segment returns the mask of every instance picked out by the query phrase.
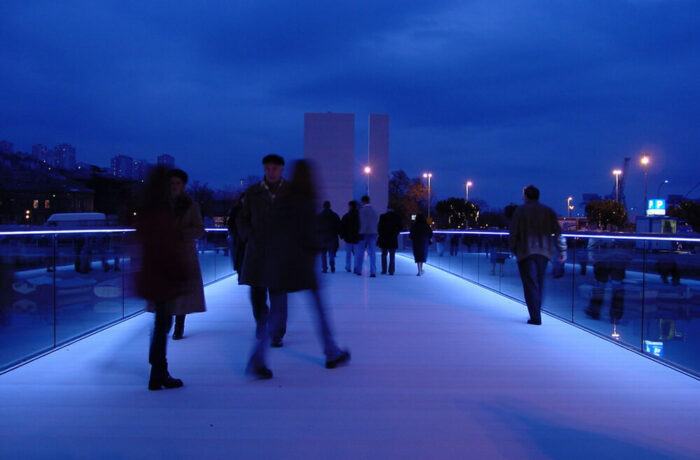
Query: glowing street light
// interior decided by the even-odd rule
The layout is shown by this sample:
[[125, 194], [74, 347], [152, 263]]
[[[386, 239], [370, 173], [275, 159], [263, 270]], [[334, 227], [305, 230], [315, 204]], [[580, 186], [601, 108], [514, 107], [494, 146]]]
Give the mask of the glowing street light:
[[469, 187], [470, 187], [474, 184], [470, 181], [467, 181], [465, 185], [465, 201], [468, 202], [469, 200]]
[[428, 179], [428, 206], [428, 219], [430, 219], [430, 207], [431, 187], [431, 183], [432, 173], [427, 172], [429, 173], [423, 173], [423, 177]]
[[370, 180], [371, 168], [368, 164], [368, 166], [365, 166], [363, 170], [364, 173], [367, 177], [367, 196], [371, 195], [370, 194]]
[[615, 182], [616, 198], [616, 202], [619, 202], [619, 177], [622, 172], [620, 169], [616, 169], [611, 172], [615, 175]]
[[648, 203], [648, 166], [650, 162], [650, 155], [647, 153], [643, 153], [640, 162], [644, 169], [644, 204], [643, 209], [647, 209]]
[[571, 211], [574, 209], [574, 205], [572, 204], [573, 198], [574, 197], [569, 196], [567, 199], [567, 214], [570, 219], [571, 215]]

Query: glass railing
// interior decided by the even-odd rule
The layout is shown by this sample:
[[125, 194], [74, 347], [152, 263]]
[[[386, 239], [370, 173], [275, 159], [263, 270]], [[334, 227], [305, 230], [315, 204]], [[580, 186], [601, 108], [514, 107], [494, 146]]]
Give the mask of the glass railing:
[[[568, 252], [563, 275], [555, 279], [550, 262], [544, 287], [543, 310], [555, 316], [696, 376], [700, 376], [700, 238], [679, 235], [657, 236], [648, 235], [575, 233], [567, 234]], [[429, 249], [427, 263], [524, 303], [524, 296], [516, 259], [508, 248], [508, 232], [463, 231], [459, 232], [436, 231]], [[412, 258], [411, 240], [403, 233], [404, 254]]]
[[[135, 294], [135, 279], [139, 264], [132, 229], [107, 229], [103, 230], [27, 231], [0, 232], [0, 373], [33, 357], [139, 313], [143, 311], [146, 302]], [[208, 284], [233, 274], [233, 268], [225, 229], [208, 229], [205, 235], [196, 242], [204, 284]]]

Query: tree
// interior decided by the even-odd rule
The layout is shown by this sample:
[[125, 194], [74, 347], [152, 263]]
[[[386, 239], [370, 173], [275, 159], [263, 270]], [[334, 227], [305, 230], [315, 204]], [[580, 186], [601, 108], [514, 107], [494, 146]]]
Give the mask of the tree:
[[189, 185], [188, 189], [188, 193], [192, 199], [194, 201], [198, 203], [203, 217], [211, 217], [214, 210], [215, 201], [215, 192], [208, 186], [208, 182], [203, 184], [196, 180]]
[[424, 200], [427, 192], [427, 187], [423, 187], [420, 180], [416, 178], [410, 179], [403, 170], [392, 171], [389, 183], [389, 206], [397, 212], [401, 217], [405, 226], [411, 220], [411, 216], [421, 212], [421, 199]]
[[671, 217], [675, 217], [679, 219], [687, 221], [690, 226], [692, 227], [694, 232], [700, 232], [700, 204], [689, 200], [680, 202], [677, 206], [670, 207], [667, 212], [667, 215]]
[[437, 203], [435, 208], [437, 215], [438, 228], [466, 228], [468, 221], [472, 226], [479, 214], [479, 208], [475, 203], [467, 202], [460, 198], [448, 198]]
[[623, 227], [627, 220], [627, 213], [623, 204], [612, 200], [601, 200], [588, 203], [585, 208], [585, 212], [590, 222], [595, 222], [600, 228], [605, 228], [609, 225], [619, 228]]

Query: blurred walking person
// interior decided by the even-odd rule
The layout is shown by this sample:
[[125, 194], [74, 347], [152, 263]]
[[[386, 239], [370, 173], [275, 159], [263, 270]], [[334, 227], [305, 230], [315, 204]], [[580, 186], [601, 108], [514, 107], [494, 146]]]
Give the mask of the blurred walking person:
[[566, 243], [561, 231], [555, 212], [550, 208], [539, 203], [540, 192], [535, 186], [529, 185], [523, 189], [523, 195], [524, 205], [518, 206], [513, 215], [510, 227], [509, 244], [518, 261], [518, 266], [523, 286], [525, 299], [530, 317], [527, 324], [541, 325], [541, 307], [544, 275], [548, 261], [558, 253], [558, 259], [562, 264], [566, 259]]
[[187, 281], [188, 270], [182, 243], [183, 236], [177, 222], [170, 190], [170, 179], [165, 168], [155, 167], [144, 187], [142, 200], [137, 213], [137, 236], [141, 245], [141, 269], [137, 278], [137, 293], [148, 301], [147, 311], [155, 312], [155, 319], [149, 353], [151, 372], [148, 386], [149, 390], [159, 390], [163, 388], [175, 388], [183, 386], [183, 381], [170, 376], [166, 357], [167, 343], [167, 335], [171, 327], [175, 303], [175, 299], [187, 293]]
[[173, 310], [175, 316], [175, 326], [172, 339], [177, 340], [184, 338], [185, 315], [191, 313], [202, 312], [206, 311], [202, 277], [196, 245], [196, 241], [205, 233], [199, 205], [190, 198], [184, 191], [188, 181], [188, 176], [182, 169], [171, 169], [168, 173], [176, 221], [182, 237], [183, 254], [185, 255], [187, 271], [186, 287], [187, 295], [177, 298], [174, 303]]
[[[388, 208], [387, 212], [380, 216], [378, 224], [378, 235], [377, 244], [381, 249], [381, 274], [386, 274], [388, 269], [389, 275], [394, 275], [395, 269], [395, 254], [398, 247], [398, 236], [402, 229], [401, 217], [392, 209]], [[387, 255], [389, 260], [387, 265]]]
[[318, 224], [318, 236], [321, 253], [322, 269], [322, 273], [327, 273], [329, 266], [331, 273], [335, 273], [335, 259], [339, 244], [338, 238], [340, 231], [341, 221], [338, 215], [331, 210], [331, 204], [328, 200], [323, 203], [323, 211], [317, 216]]
[[415, 221], [410, 230], [409, 237], [412, 241], [414, 260], [417, 265], [417, 276], [421, 276], [423, 273], [423, 265], [427, 259], [428, 248], [432, 235], [432, 230], [428, 224], [424, 214], [418, 214]]
[[353, 271], [353, 263], [354, 255], [357, 249], [360, 238], [359, 231], [360, 224], [358, 206], [356, 201], [353, 200], [348, 203], [348, 212], [341, 218], [341, 224], [340, 237], [345, 241], [346, 253], [346, 258], [345, 269], [348, 273]]
[[[350, 359], [349, 351], [340, 349], [335, 342], [326, 310], [322, 301], [315, 269], [318, 246], [315, 212], [316, 207], [315, 200], [316, 194], [315, 183], [310, 163], [305, 160], [295, 162], [286, 194], [275, 201], [270, 213], [270, 246], [268, 272], [268, 287], [271, 292], [292, 292], [307, 290], [311, 292], [316, 319], [318, 333], [323, 345], [326, 361], [325, 366], [330, 369], [346, 364]], [[258, 337], [246, 370], [248, 374], [261, 379], [272, 378], [272, 372], [266, 364], [266, 353], [268, 345], [268, 336]], [[278, 315], [270, 315], [269, 326], [273, 331], [280, 326], [276, 322], [282, 318]]]

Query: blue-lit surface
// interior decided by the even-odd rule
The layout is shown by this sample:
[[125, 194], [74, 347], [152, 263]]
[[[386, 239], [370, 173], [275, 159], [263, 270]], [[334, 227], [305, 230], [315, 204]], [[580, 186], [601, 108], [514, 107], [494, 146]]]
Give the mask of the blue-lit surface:
[[[564, 278], [554, 279], [548, 269], [543, 306], [547, 312], [625, 346], [641, 352], [696, 375], [700, 373], [700, 238], [675, 235], [651, 235], [566, 233], [568, 247]], [[427, 262], [511, 298], [525, 302], [516, 260], [507, 247], [508, 232], [474, 231], [435, 231]], [[405, 253], [410, 256], [410, 240], [404, 234]]]
[[[139, 266], [132, 238], [134, 229], [114, 229], [66, 230], [39, 230], [0, 232], [0, 366], [2, 370], [142, 311], [146, 303], [135, 294], [135, 278]], [[233, 273], [225, 229], [207, 229], [207, 234], [197, 242], [199, 258], [204, 283], [209, 284]]]

